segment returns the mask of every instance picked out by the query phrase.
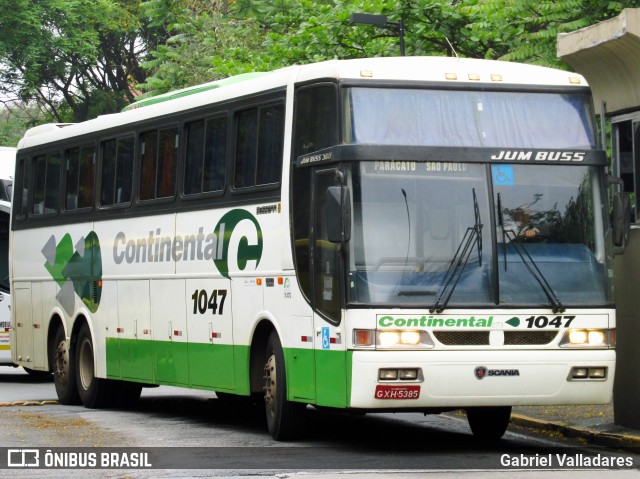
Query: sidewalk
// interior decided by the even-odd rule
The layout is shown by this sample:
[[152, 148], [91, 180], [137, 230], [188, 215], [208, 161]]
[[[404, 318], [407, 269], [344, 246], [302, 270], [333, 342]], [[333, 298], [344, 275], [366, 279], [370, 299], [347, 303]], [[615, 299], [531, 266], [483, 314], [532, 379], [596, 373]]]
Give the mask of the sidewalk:
[[512, 425], [558, 434], [570, 438], [577, 438], [590, 445], [595, 445], [640, 451], [640, 430], [630, 429], [614, 424], [613, 404], [607, 405], [582, 405], [560, 406], [527, 406], [513, 407], [511, 421]]

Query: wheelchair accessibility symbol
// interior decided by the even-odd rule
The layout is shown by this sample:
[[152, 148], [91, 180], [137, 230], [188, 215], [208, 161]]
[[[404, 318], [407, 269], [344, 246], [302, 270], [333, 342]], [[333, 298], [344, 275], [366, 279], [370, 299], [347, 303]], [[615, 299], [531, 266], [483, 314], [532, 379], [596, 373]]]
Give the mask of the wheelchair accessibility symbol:
[[503, 186], [514, 186], [514, 181], [513, 170], [512, 165], [492, 165], [492, 173], [494, 185]]
[[326, 350], [330, 349], [330, 331], [328, 327], [322, 327], [322, 350]]

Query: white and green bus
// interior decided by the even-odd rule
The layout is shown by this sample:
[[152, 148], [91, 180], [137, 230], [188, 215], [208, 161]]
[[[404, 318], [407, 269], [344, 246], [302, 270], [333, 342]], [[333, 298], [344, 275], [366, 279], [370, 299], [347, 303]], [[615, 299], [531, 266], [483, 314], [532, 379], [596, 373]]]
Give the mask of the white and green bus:
[[606, 403], [611, 399], [615, 362], [615, 316], [611, 286], [612, 238], [608, 209], [605, 153], [598, 147], [589, 90], [583, 78], [573, 73], [511, 63], [449, 58], [404, 57], [332, 61], [224, 80], [137, 104], [125, 111], [74, 125], [48, 125], [29, 132], [19, 145], [12, 231], [12, 301], [18, 319], [12, 334], [14, 362], [35, 370], [53, 370], [59, 401], [96, 407], [137, 398], [141, 385], [168, 385], [211, 390], [219, 394], [263, 397], [269, 429], [275, 439], [289, 439], [300, 429], [307, 405], [360, 412], [466, 410], [472, 432], [482, 438], [501, 438], [514, 405]]

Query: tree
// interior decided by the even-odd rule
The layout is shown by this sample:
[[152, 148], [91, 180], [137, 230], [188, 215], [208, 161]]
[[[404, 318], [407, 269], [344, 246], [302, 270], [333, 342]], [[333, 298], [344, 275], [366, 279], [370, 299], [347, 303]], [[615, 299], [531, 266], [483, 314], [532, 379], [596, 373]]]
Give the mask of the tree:
[[145, 80], [145, 73], [139, 65], [145, 56], [149, 45], [156, 45], [155, 39], [167, 32], [161, 27], [152, 27], [142, 13], [139, 0], [0, 0], [0, 4], [3, 14], [0, 18], [0, 28], [3, 33], [0, 40], [0, 93], [5, 99], [36, 103], [45, 107], [56, 121], [79, 121], [105, 113], [118, 111], [132, 100], [136, 93], [132, 86]]
[[46, 118], [45, 114], [35, 105], [30, 106], [22, 103], [14, 103], [0, 108], [0, 146], [16, 146], [23, 135], [26, 128], [45, 122]]
[[487, 49], [496, 48], [497, 56], [503, 60], [531, 63], [557, 68], [568, 68], [556, 55], [557, 34], [577, 30], [618, 15], [623, 8], [636, 7], [640, 6], [640, 0], [626, 0], [622, 2], [606, 0], [469, 0], [462, 3], [461, 8], [466, 15], [475, 20], [468, 25], [471, 40], [480, 44], [493, 46]]
[[[168, 28], [172, 36], [163, 44], [159, 44], [142, 66], [150, 73], [146, 80], [138, 86], [152, 95], [237, 74], [264, 69], [261, 53], [262, 34], [260, 25], [253, 18], [230, 14], [228, 2], [211, 2], [202, 0], [190, 2], [187, 7], [183, 1], [164, 6], [172, 12], [172, 21]], [[168, 11], [158, 8], [155, 0], [144, 4], [148, 11], [153, 6], [156, 15], [165, 16]]]

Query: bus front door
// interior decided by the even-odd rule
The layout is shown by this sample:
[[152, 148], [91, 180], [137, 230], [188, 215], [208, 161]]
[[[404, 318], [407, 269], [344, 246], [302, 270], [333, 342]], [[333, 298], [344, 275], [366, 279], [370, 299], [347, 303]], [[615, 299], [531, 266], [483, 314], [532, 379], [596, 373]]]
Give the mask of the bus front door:
[[346, 340], [341, 319], [342, 311], [341, 287], [342, 255], [340, 244], [332, 243], [329, 238], [327, 198], [330, 187], [340, 186], [340, 171], [333, 168], [317, 170], [314, 175], [313, 199], [315, 204], [312, 236], [313, 240], [312, 245], [314, 321], [315, 339], [314, 337], [316, 382], [316, 399], [318, 405], [334, 407], [348, 407], [347, 388]]

